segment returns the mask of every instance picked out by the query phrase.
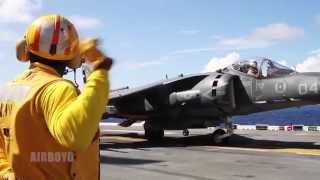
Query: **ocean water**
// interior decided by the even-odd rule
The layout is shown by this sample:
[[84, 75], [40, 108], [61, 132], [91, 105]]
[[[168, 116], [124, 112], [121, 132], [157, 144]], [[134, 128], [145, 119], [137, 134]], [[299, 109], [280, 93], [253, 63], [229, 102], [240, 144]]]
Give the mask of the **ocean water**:
[[[297, 125], [316, 126], [320, 126], [320, 105], [312, 105], [310, 106], [306, 106], [298, 108], [289, 108], [285, 109], [266, 112], [256, 113], [248, 115], [242, 116], [236, 116], [232, 117], [233, 122], [237, 124], [248, 125], [262, 124], [275, 125]], [[102, 120], [104, 122], [110, 122], [119, 123], [124, 121], [124, 119], [110, 118]]]
[[233, 122], [237, 124], [242, 124], [246, 125], [253, 124], [257, 124], [280, 125], [297, 125], [316, 126], [320, 126], [320, 105], [308, 105], [310, 106], [305, 106], [298, 108], [297, 107], [278, 110], [267, 112], [256, 113], [244, 116], [236, 116], [232, 118]]

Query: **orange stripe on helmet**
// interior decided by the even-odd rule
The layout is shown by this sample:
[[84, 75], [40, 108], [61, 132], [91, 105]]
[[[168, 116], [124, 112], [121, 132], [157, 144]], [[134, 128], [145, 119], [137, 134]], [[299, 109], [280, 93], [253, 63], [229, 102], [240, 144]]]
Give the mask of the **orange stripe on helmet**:
[[41, 32], [41, 26], [37, 26], [39, 27], [36, 27], [35, 35], [34, 36], [34, 40], [32, 45], [32, 49], [35, 51], [39, 51], [40, 40]]
[[71, 49], [69, 45], [66, 49], [65, 47], [64, 53], [65, 55], [69, 55], [70, 53], [70, 51]]

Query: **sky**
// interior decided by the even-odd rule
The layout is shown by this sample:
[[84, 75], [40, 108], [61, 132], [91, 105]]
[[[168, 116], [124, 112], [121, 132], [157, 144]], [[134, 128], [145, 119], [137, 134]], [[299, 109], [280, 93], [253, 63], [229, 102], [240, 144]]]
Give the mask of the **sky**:
[[[240, 59], [261, 56], [270, 58], [290, 67], [294, 67], [299, 71], [320, 71], [320, 1], [314, 0], [305, 1], [301, 0], [273, 0], [263, 1], [241, 0], [155, 0], [107, 0], [103, 1], [93, 0], [88, 1], [78, 0], [0, 0], [0, 84], [7, 82], [28, 67], [27, 63], [23, 64], [17, 61], [15, 55], [15, 44], [18, 40], [23, 38], [24, 33], [30, 23], [39, 16], [55, 13], [63, 15], [72, 21], [78, 30], [81, 38], [96, 37], [102, 40], [101, 48], [110, 56], [114, 58], [115, 63], [110, 72], [112, 89], [128, 86], [134, 87], [169, 77], [174, 77], [182, 73], [187, 74], [211, 71], [220, 68]], [[81, 73], [78, 71], [78, 82], [81, 81]]]

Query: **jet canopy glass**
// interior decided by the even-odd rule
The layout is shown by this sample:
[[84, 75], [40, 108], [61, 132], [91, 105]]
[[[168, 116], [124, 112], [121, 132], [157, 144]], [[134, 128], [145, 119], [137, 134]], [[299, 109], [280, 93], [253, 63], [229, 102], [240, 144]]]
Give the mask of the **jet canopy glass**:
[[251, 76], [259, 78], [273, 78], [280, 77], [291, 74], [291, 73], [295, 72], [295, 71], [289, 68], [269, 59], [265, 58], [253, 58], [251, 59], [247, 59], [241, 60], [236, 62], [231, 65], [231, 68], [242, 73], [244, 73]]

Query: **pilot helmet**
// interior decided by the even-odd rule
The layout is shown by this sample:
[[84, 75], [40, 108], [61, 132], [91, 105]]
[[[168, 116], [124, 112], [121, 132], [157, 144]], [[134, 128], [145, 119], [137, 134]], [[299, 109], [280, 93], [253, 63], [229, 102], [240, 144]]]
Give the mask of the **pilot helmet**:
[[248, 63], [249, 67], [256, 68], [257, 68], [257, 62], [253, 60], [254, 61], [251, 61]]

